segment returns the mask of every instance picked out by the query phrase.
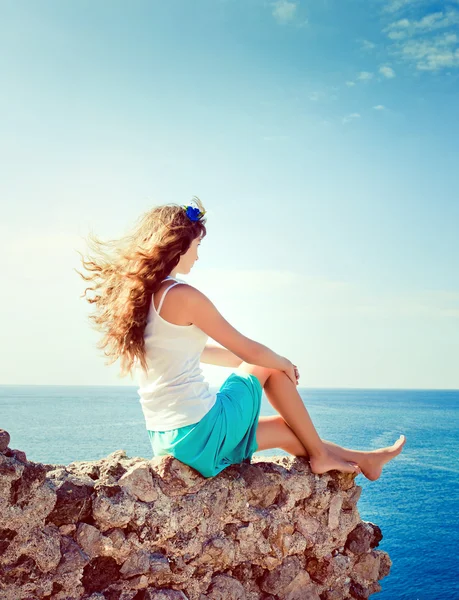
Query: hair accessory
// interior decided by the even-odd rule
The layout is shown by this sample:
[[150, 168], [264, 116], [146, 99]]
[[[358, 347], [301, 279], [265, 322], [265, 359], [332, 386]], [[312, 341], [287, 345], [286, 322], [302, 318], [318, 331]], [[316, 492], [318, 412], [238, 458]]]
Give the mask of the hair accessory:
[[182, 206], [182, 207], [186, 212], [186, 214], [190, 220], [194, 222], [200, 220], [204, 215], [206, 211], [201, 211], [199, 208], [190, 205], [186, 206]]

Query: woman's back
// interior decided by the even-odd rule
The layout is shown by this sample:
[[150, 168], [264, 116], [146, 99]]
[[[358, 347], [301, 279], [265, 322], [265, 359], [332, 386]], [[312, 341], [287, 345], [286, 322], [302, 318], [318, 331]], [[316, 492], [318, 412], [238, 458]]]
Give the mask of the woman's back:
[[165, 303], [165, 299], [169, 296], [169, 289], [177, 287], [185, 282], [169, 276], [162, 283], [161, 287], [152, 297], [144, 333], [147, 373], [139, 368], [137, 377], [139, 384], [138, 391], [148, 430], [165, 431], [196, 423], [212, 408], [216, 400], [216, 394], [210, 392], [200, 367], [201, 354], [209, 337], [201, 329], [183, 319], [171, 293], [170, 302]]

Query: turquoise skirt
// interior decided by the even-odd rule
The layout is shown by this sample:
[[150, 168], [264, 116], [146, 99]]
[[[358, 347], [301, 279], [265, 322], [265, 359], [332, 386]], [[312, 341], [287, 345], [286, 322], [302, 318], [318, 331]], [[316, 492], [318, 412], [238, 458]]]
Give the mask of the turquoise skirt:
[[233, 373], [225, 380], [217, 394], [215, 404], [201, 420], [194, 424], [167, 431], [148, 431], [154, 456], [171, 455], [198, 471], [206, 478], [213, 477], [232, 464], [238, 464], [251, 457], [257, 449], [256, 434], [261, 404], [262, 390], [261, 383], [254, 374], [244, 373]]

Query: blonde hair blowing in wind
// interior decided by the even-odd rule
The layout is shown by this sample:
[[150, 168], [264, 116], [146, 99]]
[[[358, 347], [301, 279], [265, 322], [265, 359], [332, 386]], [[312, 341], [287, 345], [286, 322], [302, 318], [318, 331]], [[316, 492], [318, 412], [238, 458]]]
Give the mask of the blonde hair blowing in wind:
[[[90, 283], [81, 296], [96, 308], [89, 318], [94, 328], [103, 335], [97, 346], [108, 358], [106, 364], [111, 364], [120, 359], [120, 376], [131, 374], [136, 362], [146, 371], [147, 367], [144, 340], [144, 332], [153, 293], [158, 290], [163, 279], [168, 276], [179, 262], [181, 255], [186, 253], [194, 239], [206, 236], [205, 218], [191, 221], [182, 205], [174, 204], [158, 205], [142, 215], [130, 233], [119, 239], [102, 242], [92, 233], [88, 234], [87, 243], [92, 254], [80, 255], [85, 274], [76, 271], [85, 281]], [[192, 201], [204, 215], [205, 211], [200, 200], [195, 196]]]

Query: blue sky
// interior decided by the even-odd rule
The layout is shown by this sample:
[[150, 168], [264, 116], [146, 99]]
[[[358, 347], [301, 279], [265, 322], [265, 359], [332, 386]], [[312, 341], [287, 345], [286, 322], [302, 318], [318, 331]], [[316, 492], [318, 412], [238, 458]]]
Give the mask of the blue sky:
[[[1, 123], [0, 149], [2, 214], [0, 242], [5, 262], [0, 304], [4, 344], [0, 353], [0, 384], [133, 384], [117, 377], [117, 367], [106, 367], [95, 346], [97, 337], [86, 321], [89, 309], [79, 297], [83, 287], [72, 269], [79, 264], [75, 250], [90, 229], [107, 238], [119, 237], [152, 205], [168, 202], [184, 203], [197, 194], [208, 210], [208, 235], [200, 250], [200, 259], [187, 280], [207, 293], [225, 317], [242, 332], [290, 358], [300, 368], [302, 386], [315, 387], [459, 388], [459, 208], [458, 187], [459, 141], [459, 3], [416, 0], [326, 0], [320, 1], [210, 0], [154, 2], [3, 1], [0, 23]], [[204, 370], [212, 385], [219, 385], [229, 370], [205, 365]]]

